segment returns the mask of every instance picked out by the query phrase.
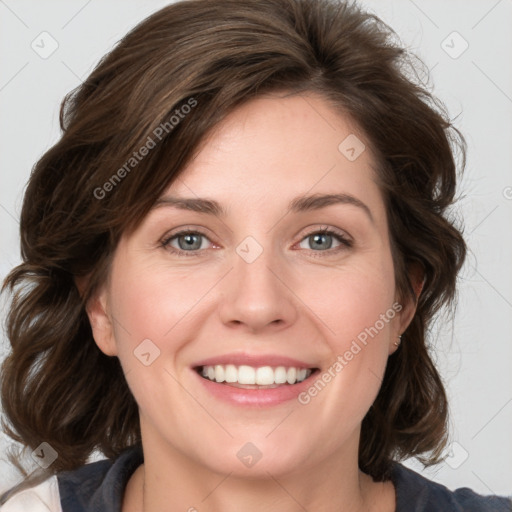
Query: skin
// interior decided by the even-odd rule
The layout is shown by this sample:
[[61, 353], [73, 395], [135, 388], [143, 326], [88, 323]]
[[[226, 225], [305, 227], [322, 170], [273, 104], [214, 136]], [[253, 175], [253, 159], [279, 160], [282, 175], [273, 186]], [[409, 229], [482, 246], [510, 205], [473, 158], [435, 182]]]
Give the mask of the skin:
[[[131, 390], [139, 406], [145, 463], [134, 472], [124, 493], [123, 512], [173, 510], [194, 511], [359, 511], [395, 511], [395, 495], [392, 483], [377, 483], [359, 470], [357, 457], [361, 422], [378, 393], [388, 357], [396, 348], [394, 343], [412, 319], [415, 305], [407, 303], [306, 406], [294, 400], [268, 407], [243, 407], [222, 401], [208, 393], [190, 366], [202, 359], [227, 353], [278, 354], [304, 360], [324, 371], [349, 349], [353, 340], [398, 301], [385, 208], [381, 192], [375, 182], [375, 161], [366, 138], [348, 118], [340, 116], [318, 95], [287, 96], [275, 94], [249, 101], [227, 117], [204, 142], [196, 157], [163, 195], [216, 199], [227, 211], [225, 218], [163, 205], [153, 209], [133, 233], [123, 236], [116, 251], [108, 279], [87, 306], [96, 343], [105, 354], [119, 357]], [[285, 213], [290, 200], [305, 193], [346, 193], [367, 204], [372, 218], [361, 208], [352, 204], [337, 204], [302, 213]], [[205, 233], [196, 256], [178, 256], [160, 242], [176, 232], [187, 228]], [[355, 161], [349, 161], [337, 148], [349, 134], [355, 134], [367, 147]], [[150, 339], [161, 353], [148, 367], [132, 354], [143, 339]], [[251, 263], [247, 263], [235, 250], [248, 235], [254, 238], [264, 251]], [[328, 226], [353, 241], [351, 248], [328, 236], [317, 247], [308, 235]], [[247, 468], [235, 454], [249, 441], [261, 452], [261, 460]], [[170, 242], [171, 248], [187, 250], [183, 238]]]

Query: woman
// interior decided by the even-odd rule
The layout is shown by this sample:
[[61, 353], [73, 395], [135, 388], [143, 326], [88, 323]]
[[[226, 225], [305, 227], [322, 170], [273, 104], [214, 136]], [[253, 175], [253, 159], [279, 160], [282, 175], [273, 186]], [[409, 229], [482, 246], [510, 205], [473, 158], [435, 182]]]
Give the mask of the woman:
[[[37, 162], [26, 192], [21, 220], [23, 263], [10, 273], [3, 286], [14, 293], [7, 320], [12, 352], [3, 364], [2, 399], [9, 435], [32, 449], [47, 473], [6, 495], [3, 510], [121, 511], [340, 510], [382, 512], [428, 510], [511, 510], [510, 500], [462, 489], [452, 492], [404, 467], [397, 461], [416, 455], [430, 465], [439, 461], [446, 442], [447, 406], [444, 389], [426, 347], [425, 334], [436, 312], [454, 298], [456, 277], [466, 255], [464, 239], [445, 213], [454, 200], [457, 173], [452, 151], [465, 145], [431, 95], [400, 72], [406, 56], [385, 24], [349, 4], [320, 0], [188, 0], [163, 8], [132, 30], [63, 104], [61, 111], [62, 139]], [[92, 450], [100, 449], [109, 459], [86, 465]]]

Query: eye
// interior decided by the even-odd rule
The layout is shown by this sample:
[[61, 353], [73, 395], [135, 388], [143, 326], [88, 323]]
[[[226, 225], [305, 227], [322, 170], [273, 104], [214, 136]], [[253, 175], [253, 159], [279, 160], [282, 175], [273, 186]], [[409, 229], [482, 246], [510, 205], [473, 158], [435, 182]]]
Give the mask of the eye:
[[196, 231], [188, 231], [184, 230], [174, 234], [171, 236], [166, 238], [161, 242], [162, 246], [171, 252], [180, 256], [196, 256], [200, 254], [196, 251], [207, 248], [208, 244], [203, 242], [210, 240], [203, 233]]
[[[313, 250], [315, 252], [336, 252], [351, 247], [353, 242], [341, 233], [328, 228], [322, 228], [324, 229], [317, 230], [310, 233], [303, 238], [299, 245], [302, 248]], [[337, 242], [338, 244], [333, 250], [333, 243]], [[304, 247], [304, 243], [309, 244], [310, 247]]]

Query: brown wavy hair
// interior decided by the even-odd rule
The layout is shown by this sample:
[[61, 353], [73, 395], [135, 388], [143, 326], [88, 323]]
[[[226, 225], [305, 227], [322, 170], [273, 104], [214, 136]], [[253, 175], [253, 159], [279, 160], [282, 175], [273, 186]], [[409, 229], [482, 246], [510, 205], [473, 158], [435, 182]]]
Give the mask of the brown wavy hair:
[[[187, 0], [166, 6], [137, 25], [98, 64], [84, 83], [65, 97], [60, 110], [61, 139], [35, 164], [25, 193], [20, 222], [22, 263], [10, 272], [2, 287], [10, 296], [6, 330], [12, 349], [2, 365], [1, 399], [4, 413], [3, 428], [10, 437], [32, 450], [45, 440], [59, 453], [50, 470], [54, 472], [80, 467], [96, 449], [111, 459], [141, 439], [138, 408], [126, 382], [118, 358], [104, 355], [94, 342], [85, 305], [109, 271], [109, 264], [121, 235], [135, 229], [158, 198], [192, 158], [211, 130], [238, 106], [259, 95], [277, 91], [318, 93], [337, 111], [353, 119], [365, 135], [377, 159], [379, 183], [387, 210], [397, 291], [403, 300], [412, 300], [418, 307], [398, 350], [390, 356], [380, 392], [363, 421], [359, 453], [359, 467], [378, 481], [388, 479], [391, 462], [415, 455], [429, 465], [438, 461], [447, 439], [447, 401], [442, 382], [431, 359], [425, 333], [441, 306], [454, 305], [457, 275], [466, 255], [466, 245], [450, 214], [455, 198], [457, 172], [465, 167], [465, 139], [452, 124], [444, 107], [417, 75], [422, 63], [404, 49], [395, 33], [375, 15], [367, 14], [355, 3], [322, 0]], [[420, 268], [425, 282], [419, 297], [415, 294], [410, 271]], [[156, 144], [142, 159], [131, 160], [151, 138]], [[76, 281], [85, 278], [86, 286], [80, 293]]]

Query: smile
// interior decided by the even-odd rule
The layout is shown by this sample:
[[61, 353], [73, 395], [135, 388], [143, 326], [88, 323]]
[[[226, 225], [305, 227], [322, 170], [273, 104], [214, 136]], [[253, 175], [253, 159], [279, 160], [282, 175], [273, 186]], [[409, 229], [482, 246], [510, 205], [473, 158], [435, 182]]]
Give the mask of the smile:
[[256, 367], [247, 365], [221, 364], [214, 365], [205, 365], [197, 368], [198, 373], [203, 377], [213, 382], [222, 383], [236, 387], [255, 388], [255, 389], [276, 387], [284, 385], [293, 385], [301, 382], [310, 376], [314, 369], [310, 368], [276, 366], [278, 367], [264, 366]]
[[295, 400], [299, 394], [310, 386], [312, 381], [320, 371], [312, 356], [302, 359], [296, 359], [288, 356], [276, 354], [256, 354], [232, 352], [213, 356], [193, 363], [190, 368], [199, 381], [200, 386], [210, 397], [235, 406], [260, 407], [273, 406]]

